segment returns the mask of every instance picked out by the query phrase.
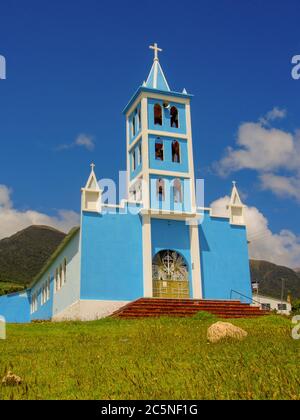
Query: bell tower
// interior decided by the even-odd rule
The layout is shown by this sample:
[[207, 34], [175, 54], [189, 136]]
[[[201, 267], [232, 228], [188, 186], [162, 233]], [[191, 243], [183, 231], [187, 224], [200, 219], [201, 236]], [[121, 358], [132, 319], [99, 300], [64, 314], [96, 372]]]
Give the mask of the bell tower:
[[163, 50], [156, 44], [149, 46], [154, 53], [153, 63], [147, 79], [142, 84], [130, 100], [124, 111], [126, 117], [128, 197], [130, 201], [141, 203], [142, 208], [140, 212], [142, 224], [144, 297], [153, 297], [153, 256], [158, 246], [158, 237], [165, 236], [169, 239], [168, 249], [176, 249], [176, 235], [171, 234], [169, 229], [178, 228], [189, 243], [188, 250], [188, 257], [190, 261], [190, 280], [192, 285], [191, 289], [194, 298], [202, 298], [198, 223], [196, 204], [195, 185], [191, 117], [191, 97], [184, 88], [181, 92], [172, 90], [165, 76], [159, 60], [159, 54]]
[[154, 53], [154, 60], [147, 80], [141, 85], [124, 110], [126, 116], [127, 138], [127, 162], [128, 184], [128, 197], [130, 201], [142, 202], [144, 209], [163, 212], [174, 212], [189, 213], [196, 212], [195, 185], [192, 140], [191, 115], [190, 102], [192, 96], [187, 93], [185, 89], [180, 93], [171, 90], [160, 63], [158, 54], [163, 50], [155, 44], [149, 47]]

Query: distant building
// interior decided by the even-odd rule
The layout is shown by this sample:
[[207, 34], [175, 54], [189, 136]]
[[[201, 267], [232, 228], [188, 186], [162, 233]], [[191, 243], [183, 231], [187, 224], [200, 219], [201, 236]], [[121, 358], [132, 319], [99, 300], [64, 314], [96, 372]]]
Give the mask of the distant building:
[[274, 311], [275, 310], [280, 314], [286, 315], [290, 315], [292, 310], [292, 304], [287, 301], [283, 301], [280, 299], [276, 299], [276, 298], [260, 294], [254, 294], [253, 296], [254, 304], [259, 303], [261, 307], [261, 309], [266, 310]]

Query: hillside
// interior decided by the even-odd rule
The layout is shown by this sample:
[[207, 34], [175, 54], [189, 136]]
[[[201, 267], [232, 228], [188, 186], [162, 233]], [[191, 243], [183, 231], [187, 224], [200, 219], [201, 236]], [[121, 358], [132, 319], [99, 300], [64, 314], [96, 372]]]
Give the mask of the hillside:
[[288, 291], [291, 293], [293, 298], [300, 299], [300, 276], [293, 270], [289, 268], [281, 266], [276, 265], [272, 263], [264, 261], [252, 260], [250, 265], [251, 269], [251, 273], [252, 281], [259, 281], [259, 293], [279, 298], [281, 297], [282, 282], [281, 278], [285, 279], [284, 298], [287, 298]]
[[0, 290], [9, 287], [9, 291], [15, 285], [23, 286], [29, 283], [40, 270], [47, 260], [64, 238], [65, 234], [55, 229], [45, 226], [31, 226], [17, 233], [9, 238], [6, 238], [0, 241]]

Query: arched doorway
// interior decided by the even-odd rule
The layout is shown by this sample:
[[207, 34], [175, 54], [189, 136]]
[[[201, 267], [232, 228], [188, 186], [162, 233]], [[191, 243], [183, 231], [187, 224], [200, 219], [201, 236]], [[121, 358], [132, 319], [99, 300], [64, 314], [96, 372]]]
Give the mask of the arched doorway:
[[188, 266], [182, 255], [173, 250], [162, 250], [154, 256], [152, 265], [153, 267], [153, 297], [158, 298], [188, 299], [190, 298], [189, 280], [189, 273]]

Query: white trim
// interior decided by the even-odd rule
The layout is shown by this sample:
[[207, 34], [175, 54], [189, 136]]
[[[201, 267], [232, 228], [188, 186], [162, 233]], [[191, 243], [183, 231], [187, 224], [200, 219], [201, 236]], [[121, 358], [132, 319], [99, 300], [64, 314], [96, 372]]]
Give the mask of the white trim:
[[208, 212], [209, 212], [209, 216], [213, 219], [213, 218], [218, 219], [222, 219], [226, 220], [230, 222], [230, 225], [235, 226], [246, 226], [246, 223], [242, 224], [238, 223], [233, 223], [229, 221], [231, 220], [229, 216], [225, 216], [217, 215], [213, 214], [213, 212], [212, 208], [202, 207], [197, 207], [196, 211], [202, 212], [202, 215], [205, 211]]
[[195, 183], [194, 162], [193, 155], [193, 151], [192, 132], [191, 117], [190, 104], [190, 100], [186, 105], [186, 124], [187, 128], [188, 148], [188, 159], [189, 171], [191, 179], [191, 186], [190, 190], [191, 194], [191, 207], [194, 208], [196, 207], [196, 202]]
[[142, 208], [139, 213], [144, 216], [147, 215], [151, 216], [153, 218], [160, 219], [181, 220], [191, 221], [191, 219], [197, 220], [201, 220], [202, 216], [202, 215], [196, 213], [190, 212], [182, 212], [166, 210], [158, 209], [146, 208]]
[[139, 202], [130, 200], [128, 199], [123, 199], [119, 205], [113, 204], [103, 204], [103, 208], [120, 209], [125, 209], [126, 205], [140, 205], [140, 207], [143, 203], [144, 202]]
[[201, 264], [200, 252], [199, 231], [199, 225], [190, 225], [190, 247], [192, 267], [192, 272], [193, 294], [193, 299], [202, 299], [203, 297], [202, 283]]
[[132, 150], [137, 144], [141, 139], [143, 134], [142, 130], [134, 140], [133, 142], [128, 144], [128, 152], [131, 152]]
[[147, 188], [143, 188], [142, 195], [143, 203], [146, 208], [150, 206], [150, 192], [149, 183], [150, 185], [149, 178], [149, 151], [148, 128], [148, 99], [144, 96], [141, 103], [142, 119], [142, 166], [143, 186], [147, 184]]
[[153, 169], [149, 169], [149, 173], [150, 175], [169, 176], [173, 178], [184, 178], [191, 179], [191, 174], [188, 172], [181, 172], [169, 171]]
[[154, 88], [157, 89], [158, 68], [157, 61], [155, 61], [153, 67], [154, 70], [153, 85]]
[[171, 95], [168, 95], [168, 93], [163, 94], [152, 92], [141, 92], [138, 96], [125, 115], [127, 119], [128, 119], [141, 100], [145, 98], [156, 99], [164, 101], [164, 100], [167, 101], [182, 104], [186, 104], [190, 102], [190, 98], [183, 98]]
[[85, 187], [81, 189], [81, 211], [96, 213], [101, 213], [101, 201], [102, 191], [99, 186], [96, 175], [94, 171], [94, 163], [91, 166], [91, 172]]
[[148, 131], [149, 136], [162, 137], [168, 137], [172, 139], [179, 139], [183, 140], [188, 141], [187, 134], [177, 133], [167, 131], [149, 130]]
[[152, 250], [151, 227], [151, 218], [148, 214], [142, 215], [142, 230], [143, 252], [143, 273], [144, 293], [144, 297], [150, 298], [153, 297], [153, 290], [152, 267]]

